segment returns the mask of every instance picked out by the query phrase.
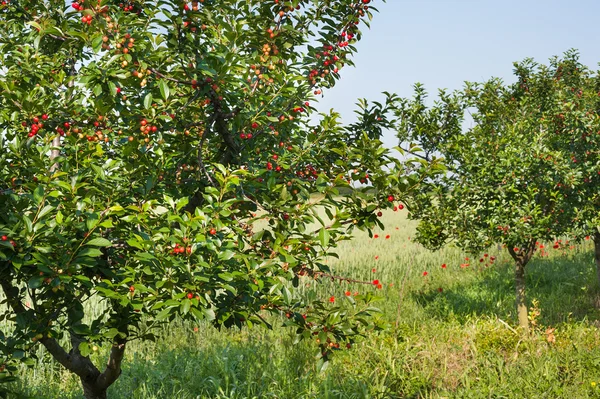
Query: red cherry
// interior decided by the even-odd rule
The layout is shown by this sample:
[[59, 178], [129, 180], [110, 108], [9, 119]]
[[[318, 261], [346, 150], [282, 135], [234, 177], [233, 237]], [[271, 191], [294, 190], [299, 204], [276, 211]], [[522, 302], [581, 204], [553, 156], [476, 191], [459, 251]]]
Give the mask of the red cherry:
[[212, 235], [216, 235], [217, 232], [216, 229], [212, 228], [211, 230], [210, 228], [209, 234]]
[[135, 287], [134, 286], [130, 286], [129, 289], [130, 292], [134, 292], [135, 291]]
[[378, 217], [381, 217], [382, 216], [382, 212], [380, 210], [377, 214]]
[[47, 120], [48, 119], [48, 115], [47, 114], [43, 114], [42, 117], [43, 120]]
[[402, 210], [404, 207], [404, 205], [403, 204], [399, 204], [398, 207], [398, 209]]
[[188, 299], [192, 299], [193, 298], [193, 294], [192, 293], [188, 293], [187, 296]]
[[257, 122], [253, 122], [251, 126], [252, 126], [253, 129], [257, 129], [259, 126]]
[[9, 238], [5, 235], [2, 235], [1, 240], [3, 241], [7, 241], [8, 239]]
[[389, 202], [393, 202], [394, 200], [394, 196], [390, 195], [387, 197], [387, 198]]

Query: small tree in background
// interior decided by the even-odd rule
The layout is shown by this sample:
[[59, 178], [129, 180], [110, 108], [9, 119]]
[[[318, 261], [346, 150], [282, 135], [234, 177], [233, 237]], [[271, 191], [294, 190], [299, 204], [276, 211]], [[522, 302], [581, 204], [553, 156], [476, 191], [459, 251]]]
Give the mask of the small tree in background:
[[[418, 141], [428, 160], [443, 157], [449, 172], [429, 181], [430, 191], [417, 196], [416, 206], [410, 209], [412, 217], [420, 219], [417, 240], [429, 248], [438, 248], [450, 241], [471, 252], [479, 252], [496, 243], [504, 244], [515, 263], [515, 283], [518, 323], [525, 329], [529, 328], [525, 292], [525, 267], [533, 256], [539, 242], [573, 234], [583, 214], [581, 204], [591, 199], [584, 199], [584, 192], [591, 196], [592, 191], [580, 189], [592, 170], [584, 172], [576, 163], [573, 148], [587, 139], [578, 120], [566, 115], [565, 103], [559, 100], [565, 91], [564, 83], [553, 78], [560, 61], [553, 60], [550, 66], [537, 65], [531, 59], [515, 65], [516, 83], [508, 86], [496, 78], [483, 83], [467, 83], [462, 91], [451, 95], [441, 92], [440, 98], [431, 108], [425, 105], [426, 92], [417, 84], [414, 100], [402, 100], [398, 107], [400, 141]], [[473, 117], [473, 127], [464, 127], [466, 111]]]
[[[32, 364], [35, 344], [41, 343], [55, 360], [81, 378], [85, 398], [106, 398], [106, 390], [119, 377], [127, 343], [133, 339], [154, 340], [154, 327], [175, 319], [210, 320], [217, 326], [269, 325], [267, 313], [285, 314], [300, 338], [318, 340], [318, 359], [323, 366], [336, 350], [345, 348], [366, 331], [378, 327], [371, 291], [353, 298], [322, 300], [313, 293], [301, 297], [294, 289], [302, 278], [331, 277], [324, 260], [340, 240], [349, 239], [353, 230], [380, 226], [379, 210], [393, 207], [423, 176], [405, 176], [405, 169], [377, 140], [386, 121], [362, 112], [358, 123], [344, 128], [335, 114], [321, 115], [320, 122], [310, 122], [313, 100], [340, 78], [340, 69], [350, 64], [361, 29], [371, 18], [370, 0], [216, 1], [76, 1], [66, 8], [63, 1], [5, 1], [0, 6], [0, 204], [0, 283], [8, 306], [1, 315], [13, 328], [5, 332], [1, 344], [3, 363], [1, 377], [9, 379], [16, 360]], [[97, 347], [108, 348], [108, 364], [101, 370], [88, 357]], [[353, 179], [370, 185], [339, 197], [339, 188], [349, 188]], [[96, 300], [103, 310], [94, 314], [85, 303]]]

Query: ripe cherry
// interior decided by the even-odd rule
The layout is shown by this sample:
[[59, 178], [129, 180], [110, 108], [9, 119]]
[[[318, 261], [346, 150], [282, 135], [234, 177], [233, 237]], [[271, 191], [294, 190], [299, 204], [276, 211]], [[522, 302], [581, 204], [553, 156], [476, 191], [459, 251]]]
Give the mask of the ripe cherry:
[[192, 293], [188, 293], [187, 296], [188, 299], [192, 299], [193, 298], [193, 294]]
[[210, 228], [209, 234], [212, 235], [216, 235], [217, 232], [216, 229], [212, 228], [211, 230]]
[[1, 240], [3, 241], [7, 241], [8, 239], [9, 238], [5, 235], [2, 235]]

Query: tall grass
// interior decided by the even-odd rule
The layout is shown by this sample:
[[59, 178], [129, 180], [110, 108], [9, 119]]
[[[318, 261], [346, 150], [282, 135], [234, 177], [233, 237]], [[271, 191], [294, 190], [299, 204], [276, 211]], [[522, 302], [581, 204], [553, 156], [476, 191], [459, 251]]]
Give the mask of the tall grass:
[[[494, 398], [600, 398], [600, 334], [596, 326], [599, 317], [598, 296], [591, 246], [586, 243], [561, 250], [550, 250], [548, 257], [536, 257], [527, 268], [528, 297], [532, 306], [533, 333], [529, 339], [515, 331], [514, 293], [511, 262], [502, 250], [494, 249], [487, 256], [469, 257], [451, 245], [433, 254], [413, 242], [414, 223], [406, 220], [402, 212], [384, 214], [386, 230], [378, 232], [378, 239], [358, 231], [354, 240], [341, 244], [338, 250], [341, 258], [327, 260], [336, 273], [363, 280], [379, 279], [384, 285], [380, 293], [386, 298], [379, 305], [392, 328], [371, 336], [348, 351], [342, 351], [324, 373], [317, 373], [311, 343], [292, 344], [293, 336], [284, 328], [218, 331], [210, 326], [176, 322], [161, 330], [157, 343], [133, 342], [128, 348], [122, 376], [109, 391], [110, 398]], [[31, 369], [23, 369], [20, 381], [11, 388], [23, 398], [80, 398], [79, 382], [54, 362], [41, 362]], [[375, 288], [326, 282], [317, 288], [325, 295], [342, 296], [345, 290], [357, 291]], [[93, 359], [102, 364], [107, 354], [100, 352]]]

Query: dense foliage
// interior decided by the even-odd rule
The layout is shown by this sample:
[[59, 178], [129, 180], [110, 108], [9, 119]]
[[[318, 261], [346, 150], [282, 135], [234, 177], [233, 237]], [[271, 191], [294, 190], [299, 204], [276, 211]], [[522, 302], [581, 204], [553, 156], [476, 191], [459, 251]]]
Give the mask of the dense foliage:
[[[378, 140], [387, 119], [373, 116], [365, 104], [355, 125], [342, 126], [335, 113], [316, 116], [311, 103], [340, 78], [341, 69], [349, 64], [362, 28], [371, 18], [370, 0], [242, 0], [165, 1], [79, 0], [66, 7], [63, 1], [4, 1], [0, 6], [0, 199], [0, 282], [8, 307], [1, 317], [13, 327], [0, 340], [4, 365], [0, 377], [9, 378], [15, 359], [31, 364], [34, 346], [40, 342], [59, 363], [80, 377], [87, 398], [105, 397], [106, 388], [118, 378], [127, 341], [153, 339], [154, 327], [178, 317], [197, 320], [210, 319], [217, 327], [268, 324], [268, 313], [285, 314], [301, 340], [311, 338], [319, 344], [316, 356], [323, 365], [336, 350], [348, 348], [356, 338], [379, 325], [370, 305], [379, 282], [365, 282], [372, 290], [355, 297], [321, 298], [294, 290], [304, 278], [333, 278], [323, 259], [356, 228], [369, 229], [380, 224], [381, 209], [394, 207], [429, 171], [428, 164], [408, 176], [405, 168]], [[93, 351], [111, 348], [107, 367], [101, 371], [88, 357]], [[100, 300], [106, 311], [91, 315], [84, 304]], [[366, 184], [353, 190], [354, 182]]]

